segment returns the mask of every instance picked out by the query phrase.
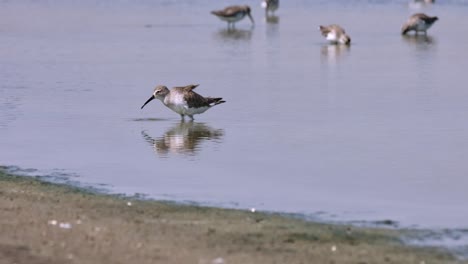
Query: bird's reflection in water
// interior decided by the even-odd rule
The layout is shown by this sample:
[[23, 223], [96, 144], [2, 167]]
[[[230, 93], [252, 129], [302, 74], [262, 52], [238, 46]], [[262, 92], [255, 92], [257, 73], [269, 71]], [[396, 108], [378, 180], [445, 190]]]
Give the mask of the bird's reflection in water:
[[195, 122], [191, 121], [187, 122], [181, 121], [183, 122], [178, 123], [165, 132], [163, 136], [159, 137], [153, 137], [143, 130], [141, 133], [145, 141], [149, 143], [157, 154], [161, 156], [166, 157], [170, 154], [195, 155], [200, 148], [200, 145], [203, 141], [210, 140], [220, 141], [224, 135], [224, 131], [221, 129], [214, 129], [202, 123]]
[[280, 20], [279, 16], [273, 15], [268, 15], [268, 13], [265, 17], [266, 22], [269, 24], [278, 24]]
[[239, 29], [233, 28], [227, 28], [221, 30], [217, 32], [216, 37], [220, 39], [225, 41], [234, 40], [250, 40], [252, 36], [252, 30]]
[[321, 54], [322, 62], [327, 62], [332, 63], [336, 62], [346, 55], [349, 51], [350, 50], [350, 46], [348, 45], [332, 44], [328, 44], [321, 47]]
[[408, 4], [411, 9], [421, 9], [432, 5], [436, 1], [432, 0], [410, 0]]
[[408, 35], [403, 35], [402, 37], [404, 41], [412, 45], [417, 45], [426, 44], [430, 45], [435, 44], [435, 39], [432, 37], [425, 34], [412, 34]]

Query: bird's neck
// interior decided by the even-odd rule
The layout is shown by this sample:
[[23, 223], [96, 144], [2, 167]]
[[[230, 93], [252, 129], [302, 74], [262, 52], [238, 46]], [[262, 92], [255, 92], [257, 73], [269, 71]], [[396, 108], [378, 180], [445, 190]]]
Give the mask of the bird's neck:
[[166, 97], [166, 95], [159, 95], [155, 96], [155, 98], [163, 102], [164, 102], [164, 100]]

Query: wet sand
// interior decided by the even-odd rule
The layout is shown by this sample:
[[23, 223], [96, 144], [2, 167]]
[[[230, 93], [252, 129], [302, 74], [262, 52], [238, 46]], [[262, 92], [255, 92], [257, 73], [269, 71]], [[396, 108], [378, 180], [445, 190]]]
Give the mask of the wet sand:
[[0, 263], [149, 263], [375, 263], [468, 263], [456, 260], [440, 249], [408, 247], [399, 242], [403, 231], [391, 229], [364, 228], [308, 222], [279, 215], [255, 212], [182, 205], [95, 193], [73, 187], [43, 182], [31, 177], [23, 177], [6, 174], [0, 170]]

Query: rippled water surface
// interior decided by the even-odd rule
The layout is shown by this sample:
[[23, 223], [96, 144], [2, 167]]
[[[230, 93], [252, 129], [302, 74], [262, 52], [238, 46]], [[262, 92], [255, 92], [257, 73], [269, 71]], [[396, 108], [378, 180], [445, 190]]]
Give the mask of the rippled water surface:
[[[111, 191], [179, 201], [190, 201], [220, 206], [299, 213], [334, 220], [370, 221], [388, 219], [407, 225], [458, 228], [466, 228], [468, 221], [468, 73], [468, 35], [464, 33], [468, 25], [468, 1], [438, 1], [430, 7], [399, 1], [284, 1], [274, 17], [266, 19], [258, 1], [249, 1], [256, 24], [253, 28], [247, 19], [238, 23], [235, 30], [228, 31], [226, 24], [208, 13], [235, 1], [45, 1], [0, 1], [0, 164], [34, 170], [32, 174], [67, 177], [70, 181], [104, 187]], [[223, 97], [227, 102], [197, 116], [195, 122], [180, 122], [179, 116], [155, 101], [140, 109], [155, 85], [179, 86], [191, 83], [200, 84], [196, 91], [203, 95]], [[402, 37], [399, 33], [402, 23], [414, 12], [425, 12], [440, 18], [425, 36]], [[318, 24], [342, 24], [353, 39], [350, 47], [328, 45], [318, 32]]]

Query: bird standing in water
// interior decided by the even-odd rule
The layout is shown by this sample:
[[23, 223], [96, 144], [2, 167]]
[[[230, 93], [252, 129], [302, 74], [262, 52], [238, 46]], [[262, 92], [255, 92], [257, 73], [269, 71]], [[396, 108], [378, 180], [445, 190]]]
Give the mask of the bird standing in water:
[[344, 29], [340, 26], [336, 24], [331, 24], [333, 25], [325, 26], [319, 26], [322, 35], [328, 40], [332, 43], [336, 44], [338, 44], [336, 43], [349, 45], [351, 42], [351, 38], [346, 33]]
[[251, 15], [251, 10], [249, 6], [248, 5], [244, 5], [242, 6], [229, 6], [225, 8], [222, 10], [216, 10], [211, 12], [212, 14], [216, 16], [220, 19], [228, 22], [228, 29], [230, 26], [234, 27], [234, 23], [241, 20], [242, 19], [247, 15], [251, 21], [253, 26], [255, 24], [253, 19]]
[[180, 115], [183, 120], [186, 114], [188, 116], [193, 120], [193, 115], [203, 113], [210, 108], [214, 106], [226, 102], [220, 98], [204, 97], [200, 95], [193, 91], [198, 85], [189, 85], [182, 87], [175, 87], [170, 90], [165, 86], [159, 84], [154, 90], [153, 95], [142, 105], [141, 110], [147, 104], [154, 99], [159, 99], [164, 105]]
[[268, 12], [270, 12], [274, 13], [279, 7], [279, 0], [263, 0], [262, 3], [262, 7], [265, 8], [265, 12], [268, 16]]
[[421, 13], [417, 13], [412, 15], [402, 27], [401, 34], [404, 35], [410, 31], [415, 31], [415, 35], [416, 34], [421, 31], [425, 34], [427, 34], [427, 30], [438, 20], [438, 16], [431, 17], [425, 14]]

